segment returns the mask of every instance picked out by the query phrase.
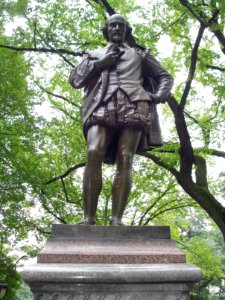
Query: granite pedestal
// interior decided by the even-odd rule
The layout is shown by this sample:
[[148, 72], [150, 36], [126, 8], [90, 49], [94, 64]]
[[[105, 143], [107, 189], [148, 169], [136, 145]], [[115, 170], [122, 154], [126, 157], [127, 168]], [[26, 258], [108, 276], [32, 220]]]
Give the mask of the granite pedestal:
[[169, 227], [135, 227], [97, 226], [67, 225], [53, 225], [52, 235], [48, 240], [43, 250], [38, 254], [37, 263], [26, 268], [23, 272], [23, 278], [30, 286], [36, 300], [145, 300], [149, 299], [158, 300], [188, 300], [191, 286], [201, 279], [201, 271], [193, 265], [186, 264], [185, 255], [178, 250], [175, 244], [170, 238], [170, 232]]

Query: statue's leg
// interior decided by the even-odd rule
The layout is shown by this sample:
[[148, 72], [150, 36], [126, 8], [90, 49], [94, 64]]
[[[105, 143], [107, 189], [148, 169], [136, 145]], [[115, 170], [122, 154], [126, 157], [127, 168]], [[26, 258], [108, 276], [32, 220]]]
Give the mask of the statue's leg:
[[141, 130], [136, 130], [129, 128], [124, 128], [121, 132], [118, 143], [116, 162], [117, 166], [116, 174], [114, 180], [112, 190], [112, 217], [110, 221], [111, 225], [122, 225], [122, 218], [127, 202], [130, 192], [132, 184], [132, 168], [133, 158], [140, 140], [141, 134]]
[[111, 139], [109, 129], [98, 125], [93, 125], [95, 126], [90, 127], [87, 134], [87, 159], [84, 173], [83, 182], [83, 190], [84, 212], [84, 219], [78, 223], [80, 224], [89, 225], [95, 224], [95, 217], [97, 206], [98, 200], [102, 187], [102, 164], [108, 146]]

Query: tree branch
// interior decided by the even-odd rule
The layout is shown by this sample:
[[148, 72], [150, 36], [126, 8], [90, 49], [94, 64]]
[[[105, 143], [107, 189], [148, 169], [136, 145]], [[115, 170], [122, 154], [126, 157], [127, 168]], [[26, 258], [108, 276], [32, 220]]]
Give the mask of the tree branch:
[[109, 4], [107, 0], [93, 0], [94, 2], [100, 5], [102, 4], [102, 5], [105, 9], [107, 13], [111, 16], [111, 15], [116, 14], [116, 12], [113, 7]]
[[161, 35], [161, 33], [165, 32], [171, 27], [175, 24], [179, 22], [183, 17], [183, 15], [184, 17], [186, 13], [183, 13], [181, 16], [171, 23], [165, 28], [164, 28], [159, 32], [155, 35], [153, 36], [157, 37]]
[[139, 155], [141, 155], [141, 156], [149, 158], [152, 160], [158, 165], [162, 167], [170, 172], [176, 177], [178, 175], [178, 171], [174, 168], [168, 164], [167, 164], [163, 161], [162, 160], [162, 159], [148, 152], [149, 153], [145, 152]]
[[[223, 151], [218, 150], [210, 148], [204, 147], [200, 147], [198, 148], [194, 148], [194, 153], [203, 153], [209, 155], [225, 158], [225, 152]], [[176, 149], [165, 149], [162, 147], [154, 149], [154, 153], [177, 153], [177, 145], [179, 144], [174, 144], [175, 148]], [[167, 145], [170, 147], [170, 144]], [[173, 145], [172, 143], [171, 145]]]
[[183, 113], [187, 116], [189, 116], [187, 117], [195, 122], [193, 123], [195, 123], [199, 126], [202, 131], [204, 142], [204, 146], [207, 147], [208, 147], [208, 146], [210, 142], [210, 129], [206, 127], [204, 127], [204, 123], [205, 124], [209, 122], [215, 118], [213, 117], [208, 120], [203, 122], [202, 124], [196, 119], [188, 113], [186, 112]]
[[66, 177], [72, 172], [79, 168], [84, 167], [86, 163], [81, 163], [79, 164], [78, 164], [74, 166], [69, 169], [63, 174], [53, 178], [47, 182], [45, 184], [47, 185], [60, 179], [60, 180], [65, 178]]
[[219, 110], [219, 108], [221, 104], [221, 100], [218, 101], [218, 102], [214, 116], [212, 116], [208, 118], [203, 122], [201, 123], [196, 119], [186, 112], [184, 112], [185, 114], [186, 115], [191, 119], [201, 128], [204, 140], [204, 147], [207, 148], [208, 148], [210, 141], [210, 135], [211, 131], [209, 126], [205, 126], [208, 124], [212, 122], [217, 117]]
[[0, 45], [0, 48], [10, 49], [11, 50], [21, 52], [34, 52], [47, 53], [64, 54], [68, 54], [74, 56], [83, 56], [84, 52], [75, 52], [63, 49], [53, 49], [41, 47], [40, 48], [36, 48], [30, 47], [31, 48], [21, 47], [10, 46], [4, 45]]
[[196, 167], [195, 176], [196, 174], [196, 184], [200, 187], [207, 189], [209, 191], [207, 179], [207, 169], [206, 162], [204, 158], [200, 156], [194, 156], [194, 163]]
[[37, 45], [36, 40], [37, 26], [37, 16], [35, 13], [34, 26], [34, 31], [33, 38], [34, 46], [36, 49]]
[[197, 14], [195, 12], [190, 5], [189, 6], [188, 0], [180, 0], [181, 5], [185, 6], [191, 13], [200, 23], [201, 24], [205, 24], [203, 25], [207, 26], [207, 23]]
[[225, 68], [220, 67], [211, 65], [207, 65], [205, 66], [209, 69], [217, 70], [223, 72], [225, 72]]
[[46, 203], [41, 203], [43, 204], [43, 208], [50, 214], [54, 217], [59, 221], [64, 224], [67, 224], [65, 220], [58, 216], [53, 212], [50, 210]]
[[34, 224], [34, 228], [39, 232], [42, 234], [46, 235], [50, 235], [52, 232], [51, 231], [47, 231], [44, 229], [40, 227], [39, 226], [39, 225]]
[[65, 186], [65, 182], [64, 182], [63, 178], [60, 178], [63, 188], [63, 189], [65, 196], [66, 200], [68, 203], [72, 203], [73, 202], [69, 200], [68, 194]]
[[72, 115], [65, 109], [60, 107], [55, 106], [55, 108], [59, 110], [60, 111], [73, 120], [73, 121], [78, 122], [78, 119], [76, 118]]
[[192, 82], [192, 81], [194, 77], [197, 61], [197, 57], [198, 49], [206, 27], [205, 25], [201, 23], [200, 26], [196, 40], [192, 51], [191, 58], [191, 62], [189, 70], [188, 78], [187, 79], [186, 84], [181, 100], [180, 104], [183, 109], [185, 105], [187, 100], [188, 94], [189, 94]]
[[80, 106], [78, 105], [74, 102], [70, 100], [65, 97], [51, 92], [47, 90], [43, 87], [41, 85], [37, 84], [40, 89], [45, 92], [49, 95], [56, 97], [63, 100], [72, 105], [80, 109]]
[[[44, 39], [40, 34], [37, 27], [37, 17], [35, 14], [34, 27], [34, 48], [37, 49], [37, 45], [36, 38], [38, 32], [39, 34], [39, 38], [40, 36], [41, 40], [45, 40]], [[59, 53], [57, 53], [62, 59], [72, 67], [74, 68], [75, 66], [72, 62], [68, 60], [65, 56]], [[52, 23], [54, 19], [57, 14], [55, 11], [54, 16], [49, 26], [50, 29], [52, 25]], [[50, 45], [47, 43], [46, 44], [50, 49], [54, 51], [54, 48]], [[33, 24], [30, 21], [29, 17], [26, 16], [26, 18], [28, 22], [28, 23]]]
[[[218, 40], [222, 51], [224, 55], [225, 53], [225, 37], [223, 33], [220, 29], [216, 29], [215, 26], [216, 25], [220, 26], [219, 25], [218, 20], [218, 16], [220, 12], [221, 11], [216, 8], [214, 10], [212, 16], [207, 22], [201, 17], [201, 14], [197, 14], [192, 8], [190, 4], [189, 6], [188, 0], [180, 0], [180, 3], [188, 9], [191, 13], [200, 23], [202, 25], [206, 27], [210, 27], [211, 31], [213, 32], [215, 36]], [[207, 17], [205, 16], [204, 16], [205, 18]]]
[[[207, 154], [210, 154], [214, 156], [225, 158], [225, 152], [223, 151], [221, 151], [209, 148], [207, 149], [202, 148], [204, 149], [202, 150], [205, 150]], [[201, 150], [201, 148], [198, 149]]]
[[64, 55], [60, 54], [58, 55], [68, 64], [73, 68], [75, 68], [75, 65], [67, 59]]
[[186, 116], [190, 119], [196, 124], [199, 125], [199, 121], [188, 113], [187, 111], [184, 111], [185, 116]]
[[215, 115], [207, 119], [201, 124], [200, 123], [197, 119], [190, 115], [188, 112], [184, 111], [184, 114], [190, 119], [194, 121], [194, 123], [195, 123], [201, 127], [202, 129], [202, 124], [207, 124], [212, 122], [217, 116], [219, 111], [219, 107], [221, 103], [222, 102], [219, 102], [215, 112]]
[[180, 159], [180, 172], [187, 177], [191, 177], [192, 168], [193, 160], [193, 151], [189, 133], [187, 127], [182, 106], [178, 104], [175, 98], [171, 93], [167, 99], [167, 101], [174, 115], [176, 128], [180, 142], [180, 147], [179, 151]]
[[214, 26], [220, 26], [219, 25], [217, 18], [213, 20], [212, 24], [213, 26], [210, 26], [211, 31], [213, 32], [215, 36], [218, 40], [222, 51], [224, 55], [225, 53], [225, 37], [222, 31], [218, 29], [214, 29]]
[[154, 216], [149, 217], [145, 222], [143, 225], [145, 226], [148, 225], [148, 224], [151, 220], [155, 218], [161, 214], [162, 214], [168, 211], [175, 210], [187, 207], [194, 207], [194, 205], [190, 205], [186, 204], [186, 205], [175, 206], [167, 209], [165, 209], [161, 211], [160, 211], [156, 214], [154, 214]]
[[157, 202], [165, 196], [171, 188], [171, 187], [168, 186], [166, 190], [160, 195], [158, 196], [154, 202], [154, 203], [151, 204], [145, 211], [141, 217], [139, 221], [139, 225], [141, 225], [144, 218], [151, 209], [155, 206]]

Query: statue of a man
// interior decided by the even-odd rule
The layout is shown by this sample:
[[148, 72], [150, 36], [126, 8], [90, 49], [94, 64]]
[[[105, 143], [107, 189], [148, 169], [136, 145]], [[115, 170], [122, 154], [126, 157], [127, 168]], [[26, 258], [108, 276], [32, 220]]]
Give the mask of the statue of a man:
[[172, 88], [173, 80], [171, 76], [155, 59], [147, 50], [141, 47], [129, 47], [126, 41], [131, 34], [131, 28], [123, 16], [116, 14], [109, 17], [102, 31], [109, 44], [105, 47], [93, 50], [85, 54], [81, 62], [72, 72], [70, 76], [70, 83], [75, 88], [84, 88], [84, 97], [85, 101], [81, 109], [81, 115], [84, 133], [87, 143], [87, 160], [84, 173], [83, 185], [84, 219], [78, 224], [91, 225], [95, 224], [95, 217], [98, 200], [102, 187], [102, 162], [116, 163], [116, 172], [112, 187], [112, 216], [110, 220], [110, 225], [122, 225], [122, 217], [126, 206], [132, 183], [132, 166], [134, 153], [146, 151], [151, 146], [161, 145], [162, 141], [156, 108], [156, 104], [164, 102]]

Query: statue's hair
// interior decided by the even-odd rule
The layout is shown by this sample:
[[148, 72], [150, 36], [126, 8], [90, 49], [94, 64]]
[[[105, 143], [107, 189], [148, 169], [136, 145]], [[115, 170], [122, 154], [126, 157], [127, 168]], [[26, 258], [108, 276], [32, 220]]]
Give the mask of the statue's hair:
[[[108, 32], [108, 28], [109, 20], [110, 18], [109, 17], [102, 29], [102, 32], [104, 37], [108, 42], [109, 40]], [[128, 22], [123, 18], [124, 19], [126, 24], [126, 28], [125, 41], [126, 41], [130, 38], [132, 33], [132, 29]]]

